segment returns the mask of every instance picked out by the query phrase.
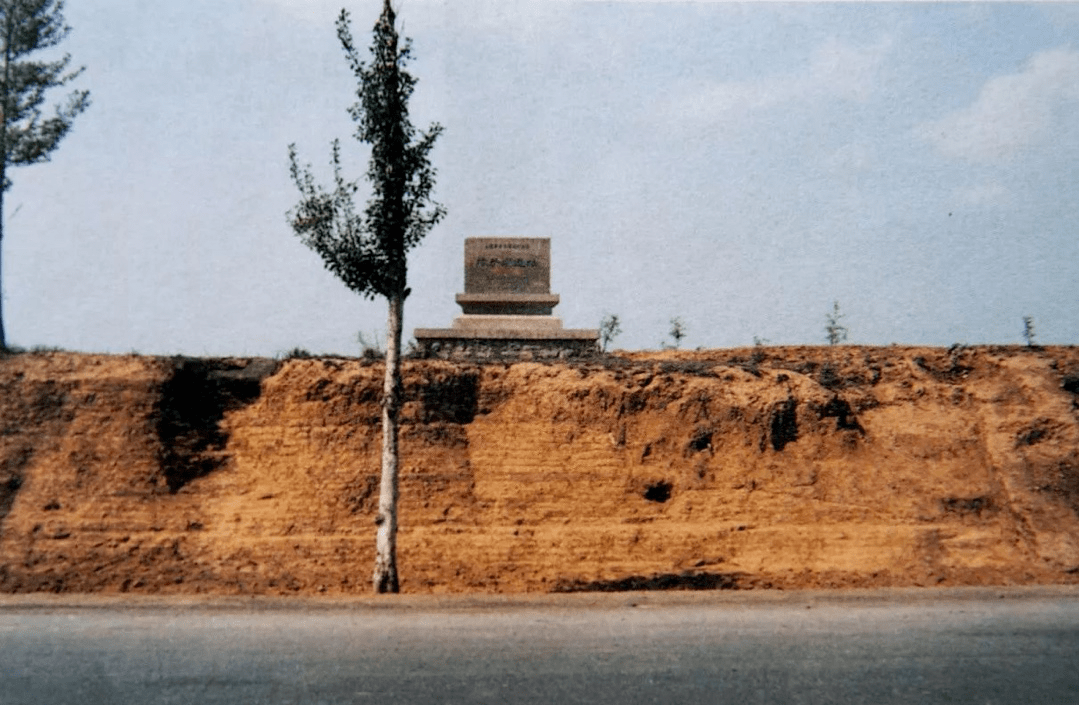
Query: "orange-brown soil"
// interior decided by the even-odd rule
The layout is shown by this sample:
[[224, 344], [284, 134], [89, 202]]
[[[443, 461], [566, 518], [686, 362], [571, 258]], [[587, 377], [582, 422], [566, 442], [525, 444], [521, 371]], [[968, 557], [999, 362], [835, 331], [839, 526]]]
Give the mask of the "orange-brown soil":
[[[399, 560], [403, 592], [506, 592], [645, 587], [792, 587], [1079, 583], [1079, 348], [893, 348], [809, 347], [623, 354], [572, 364], [484, 365], [412, 360], [403, 367], [408, 400], [403, 411]], [[209, 360], [49, 353], [0, 358], [0, 591], [207, 593], [362, 593], [370, 591], [379, 467], [381, 365], [355, 359]]]

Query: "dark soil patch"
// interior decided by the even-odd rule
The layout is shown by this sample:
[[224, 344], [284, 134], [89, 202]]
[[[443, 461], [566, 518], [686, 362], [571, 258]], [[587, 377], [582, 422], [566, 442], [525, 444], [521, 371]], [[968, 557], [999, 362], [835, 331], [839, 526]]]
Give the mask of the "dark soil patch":
[[740, 573], [707, 573], [691, 571], [686, 571], [679, 573], [656, 574], [651, 576], [632, 576], [616, 580], [598, 581], [568, 580], [557, 583], [552, 591], [556, 593], [647, 591], [662, 590], [723, 590], [738, 589], [744, 575]]
[[[477, 413], [478, 406], [479, 372], [473, 369], [454, 374], [439, 375], [426, 381], [417, 391], [422, 404], [421, 419], [423, 423], [447, 422], [457, 424], [467, 424], [472, 422]], [[413, 396], [406, 392], [406, 399]]]
[[856, 418], [848, 402], [838, 397], [833, 397], [824, 405], [817, 409], [818, 416], [822, 419], [827, 418], [837, 418], [836, 426], [838, 430], [852, 430], [864, 433], [864, 430]]
[[946, 512], [963, 515], [974, 515], [981, 516], [983, 512], [994, 510], [994, 505], [991, 498], [986, 496], [970, 498], [961, 498], [951, 497], [942, 499], [941, 504]]
[[774, 450], [782, 451], [786, 445], [796, 441], [798, 437], [797, 410], [798, 403], [796, 399], [790, 398], [775, 405], [770, 416], [768, 428], [768, 438]]
[[666, 503], [670, 498], [673, 487], [671, 483], [664, 481], [660, 481], [652, 484], [648, 485], [644, 493], [643, 497], [648, 501], [659, 503]]

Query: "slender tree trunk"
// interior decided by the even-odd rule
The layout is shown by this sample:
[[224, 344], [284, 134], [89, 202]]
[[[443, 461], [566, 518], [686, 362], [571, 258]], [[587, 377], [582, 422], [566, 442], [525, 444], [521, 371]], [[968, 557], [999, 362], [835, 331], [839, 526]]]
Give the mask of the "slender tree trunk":
[[6, 170], [8, 165], [7, 134], [8, 130], [7, 117], [7, 102], [10, 91], [11, 58], [11, 49], [13, 28], [11, 11], [5, 13], [7, 22], [4, 29], [3, 42], [4, 52], [3, 56], [2, 85], [0, 89], [0, 351], [6, 350], [6, 338], [3, 323], [2, 251], [4, 216], [4, 195], [7, 189]]
[[11, 7], [5, 3], [5, 22], [3, 30], [3, 52], [2, 85], [0, 85], [0, 351], [5, 350], [7, 345], [3, 321], [2, 252], [4, 216], [4, 197], [7, 187], [6, 172], [8, 164], [8, 103], [12, 93], [11, 84], [11, 66], [13, 58], [12, 46], [14, 31], [14, 19]]
[[2, 255], [3, 235], [4, 193], [2, 185], [5, 174], [5, 170], [0, 167], [0, 352], [6, 349], [6, 340], [3, 322], [3, 278]]
[[376, 557], [373, 578], [373, 586], [376, 593], [398, 593], [399, 589], [396, 555], [397, 515], [399, 484], [398, 416], [401, 405], [402, 387], [400, 368], [400, 355], [404, 297], [403, 293], [397, 293], [389, 298], [388, 334], [382, 407], [383, 442], [382, 447], [382, 470], [377, 519]]

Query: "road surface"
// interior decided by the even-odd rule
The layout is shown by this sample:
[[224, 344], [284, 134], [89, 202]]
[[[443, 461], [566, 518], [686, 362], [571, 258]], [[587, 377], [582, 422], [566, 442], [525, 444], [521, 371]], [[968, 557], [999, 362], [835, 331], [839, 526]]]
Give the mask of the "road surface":
[[1079, 590], [1072, 588], [791, 592], [633, 593], [594, 595], [317, 600], [0, 596], [0, 705], [59, 703], [229, 703], [587, 703], [622, 705], [641, 703], [1068, 703], [1079, 703]]

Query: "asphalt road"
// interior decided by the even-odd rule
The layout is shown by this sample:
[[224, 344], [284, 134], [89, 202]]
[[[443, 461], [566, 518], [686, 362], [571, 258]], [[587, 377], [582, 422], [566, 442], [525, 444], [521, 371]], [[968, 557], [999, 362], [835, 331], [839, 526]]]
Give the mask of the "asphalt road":
[[58, 703], [481, 703], [586, 703], [626, 705], [637, 703], [1079, 703], [1079, 590], [1061, 587], [998, 590], [901, 590], [862, 592], [634, 593], [503, 598], [397, 598], [354, 600], [160, 599], [0, 597], [0, 705]]

